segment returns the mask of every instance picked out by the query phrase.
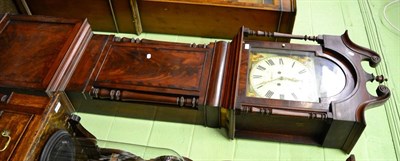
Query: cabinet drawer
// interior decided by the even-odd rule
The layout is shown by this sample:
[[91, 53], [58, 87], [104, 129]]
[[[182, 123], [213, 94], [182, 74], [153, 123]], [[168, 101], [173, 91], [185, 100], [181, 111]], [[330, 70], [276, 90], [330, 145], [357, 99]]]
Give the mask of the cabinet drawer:
[[[0, 160], [8, 160], [11, 156], [13, 152], [24, 133], [30, 121], [33, 116], [29, 114], [7, 111], [0, 111], [0, 131], [2, 134], [4, 130], [8, 132], [10, 137], [7, 137], [1, 136], [0, 141], [0, 149], [6, 148], [4, 150], [0, 152]], [[7, 142], [9, 142], [8, 146], [6, 147]]]

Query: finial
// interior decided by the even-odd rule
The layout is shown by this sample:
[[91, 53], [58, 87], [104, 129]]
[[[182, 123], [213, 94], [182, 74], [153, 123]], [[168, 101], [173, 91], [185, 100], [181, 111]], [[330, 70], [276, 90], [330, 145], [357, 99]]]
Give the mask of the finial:
[[380, 83], [382, 83], [387, 81], [389, 80], [382, 75], [379, 75], [375, 77], [375, 81], [376, 81]]

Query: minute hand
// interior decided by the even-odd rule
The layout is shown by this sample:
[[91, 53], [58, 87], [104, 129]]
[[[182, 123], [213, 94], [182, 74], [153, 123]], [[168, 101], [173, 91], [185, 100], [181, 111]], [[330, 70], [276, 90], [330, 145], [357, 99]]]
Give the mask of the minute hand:
[[279, 80], [286, 80], [294, 82], [299, 82], [300, 80], [292, 78], [283, 77], [279, 77], [271, 80], [265, 81], [264, 81], [258, 84], [257, 86], [260, 87], [265, 85], [266, 84]]
[[[294, 82], [299, 82], [300, 80], [294, 78], [282, 77], [277, 78], [280, 80], [286, 80]], [[275, 78], [274, 80], [276, 80]]]

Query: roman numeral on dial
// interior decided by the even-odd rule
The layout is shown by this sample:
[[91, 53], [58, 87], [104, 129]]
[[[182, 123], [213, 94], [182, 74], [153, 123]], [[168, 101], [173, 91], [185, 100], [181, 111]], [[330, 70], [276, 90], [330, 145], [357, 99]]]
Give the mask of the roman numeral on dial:
[[257, 68], [257, 69], [262, 71], [266, 70], [266, 68], [262, 66], [258, 65]]
[[269, 89], [265, 95], [266, 98], [271, 98], [274, 93], [274, 92], [270, 90]]
[[279, 58], [279, 63], [280, 65], [284, 65], [283, 60], [282, 58]]
[[274, 60], [268, 59], [269, 60], [265, 61], [267, 64], [271, 66], [275, 65], [276, 64], [272, 61]]

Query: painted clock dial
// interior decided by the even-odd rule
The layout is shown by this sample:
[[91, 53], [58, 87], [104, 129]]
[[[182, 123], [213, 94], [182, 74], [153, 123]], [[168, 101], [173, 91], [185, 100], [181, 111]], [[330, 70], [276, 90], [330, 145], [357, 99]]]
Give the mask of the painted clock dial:
[[325, 98], [334, 96], [342, 91], [346, 85], [344, 72], [340, 67], [331, 61], [320, 57], [316, 57], [314, 52], [302, 51], [293, 51], [274, 49], [268, 49], [254, 48], [250, 50], [248, 79], [246, 96], [251, 97], [272, 99], [309, 102], [319, 102], [321, 98]]
[[296, 56], [284, 55], [277, 55], [266, 52], [252, 52], [250, 59], [251, 68], [249, 73], [248, 90], [247, 95], [253, 97], [267, 98], [271, 99], [290, 100], [294, 101], [317, 102], [319, 100], [314, 67], [314, 60], [312, 57], [301, 55]]

